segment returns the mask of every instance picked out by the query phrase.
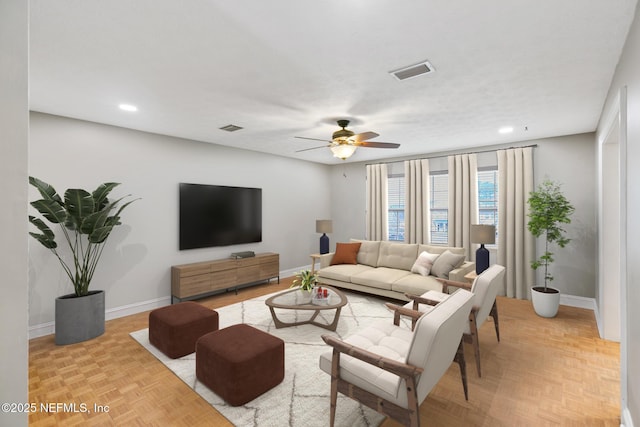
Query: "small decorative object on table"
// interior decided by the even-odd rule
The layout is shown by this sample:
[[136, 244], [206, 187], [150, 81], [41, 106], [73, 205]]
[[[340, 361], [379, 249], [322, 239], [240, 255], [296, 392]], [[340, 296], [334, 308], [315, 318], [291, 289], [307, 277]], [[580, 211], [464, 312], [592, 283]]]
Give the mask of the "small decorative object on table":
[[328, 291], [326, 288], [324, 289], [321, 287], [319, 285], [313, 293], [312, 302], [311, 300], [312, 304], [317, 305], [328, 305], [329, 303], [329, 296]]
[[296, 274], [295, 278], [290, 287], [293, 288], [298, 287], [300, 290], [305, 291], [305, 300], [307, 297], [306, 303], [312, 302], [314, 296], [313, 289], [318, 281], [318, 275], [308, 270], [303, 270]]
[[296, 274], [294, 281], [292, 283], [291, 288], [298, 287], [302, 290], [311, 291], [315, 286], [318, 281], [318, 276], [314, 273], [309, 270], [303, 270]]

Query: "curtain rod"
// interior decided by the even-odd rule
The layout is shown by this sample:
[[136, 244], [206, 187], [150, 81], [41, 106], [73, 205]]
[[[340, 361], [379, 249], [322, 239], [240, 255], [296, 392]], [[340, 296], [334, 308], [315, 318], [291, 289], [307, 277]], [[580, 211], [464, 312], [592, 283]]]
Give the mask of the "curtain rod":
[[483, 150], [479, 150], [468, 152], [453, 152], [450, 154], [441, 154], [437, 155], [435, 154], [431, 156], [423, 157], [411, 158], [407, 158], [400, 160], [394, 160], [372, 163], [365, 163], [365, 165], [384, 164], [397, 163], [402, 162], [408, 160], [420, 160], [447, 157], [451, 155], [477, 154], [485, 153], [489, 152], [519, 148], [536, 148], [539, 144], [530, 144], [528, 145], [518, 146], [514, 146], [502, 148], [495, 148]]

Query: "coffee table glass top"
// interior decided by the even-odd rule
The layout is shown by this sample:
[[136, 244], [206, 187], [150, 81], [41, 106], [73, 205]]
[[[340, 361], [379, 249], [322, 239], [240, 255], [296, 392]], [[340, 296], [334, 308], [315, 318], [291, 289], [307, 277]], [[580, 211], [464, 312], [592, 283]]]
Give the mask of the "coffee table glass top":
[[[310, 324], [334, 331], [336, 329], [341, 309], [348, 302], [346, 297], [343, 293], [336, 289], [328, 286], [322, 286], [322, 289], [327, 289], [327, 297], [313, 302], [310, 298], [310, 293], [297, 288], [288, 290], [275, 295], [267, 299], [265, 303], [269, 308], [276, 328], [281, 328], [306, 324]], [[277, 316], [275, 309], [292, 310], [314, 310], [312, 316], [307, 320], [291, 322], [286, 322]], [[315, 321], [316, 318], [321, 311], [335, 309], [334, 321], [328, 324]]]
[[[326, 286], [322, 286], [322, 289], [327, 289], [327, 298], [320, 299], [310, 300], [310, 293], [299, 289], [293, 289], [283, 292], [272, 297], [267, 300], [266, 305], [278, 308], [285, 308], [305, 310], [330, 309], [344, 306], [347, 302], [345, 295], [336, 289]], [[315, 290], [313, 290], [311, 295], [315, 295]]]

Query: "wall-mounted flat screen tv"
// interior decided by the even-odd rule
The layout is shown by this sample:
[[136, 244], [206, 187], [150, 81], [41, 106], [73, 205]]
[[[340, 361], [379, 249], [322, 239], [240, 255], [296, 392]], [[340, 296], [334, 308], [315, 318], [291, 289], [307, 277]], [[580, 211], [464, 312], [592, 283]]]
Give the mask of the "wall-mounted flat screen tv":
[[179, 189], [179, 250], [262, 242], [262, 190], [258, 188], [251, 188], [195, 184], [181, 183]]

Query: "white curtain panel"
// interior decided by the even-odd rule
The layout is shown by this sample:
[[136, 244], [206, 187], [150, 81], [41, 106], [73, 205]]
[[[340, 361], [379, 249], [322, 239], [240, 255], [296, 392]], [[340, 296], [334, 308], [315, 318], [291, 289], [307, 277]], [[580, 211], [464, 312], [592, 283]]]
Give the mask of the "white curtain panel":
[[429, 163], [428, 159], [421, 159], [417, 160], [404, 161], [405, 179], [405, 237], [404, 241], [407, 243], [430, 243], [430, 199]]
[[527, 228], [528, 216], [528, 203], [529, 193], [534, 190], [533, 173], [533, 147], [497, 150], [499, 179], [498, 232], [498, 244], [497, 263], [506, 267], [504, 295], [521, 299], [528, 299], [534, 282], [534, 274], [529, 262], [535, 258], [535, 240]]
[[478, 198], [477, 175], [477, 160], [475, 154], [463, 154], [448, 157], [449, 197], [448, 210], [448, 246], [465, 247], [465, 253], [468, 260], [475, 260], [475, 252], [471, 249], [470, 236], [470, 224], [478, 224]]
[[367, 194], [366, 231], [368, 240], [388, 240], [388, 214], [387, 203], [388, 185], [387, 164], [366, 165]]

